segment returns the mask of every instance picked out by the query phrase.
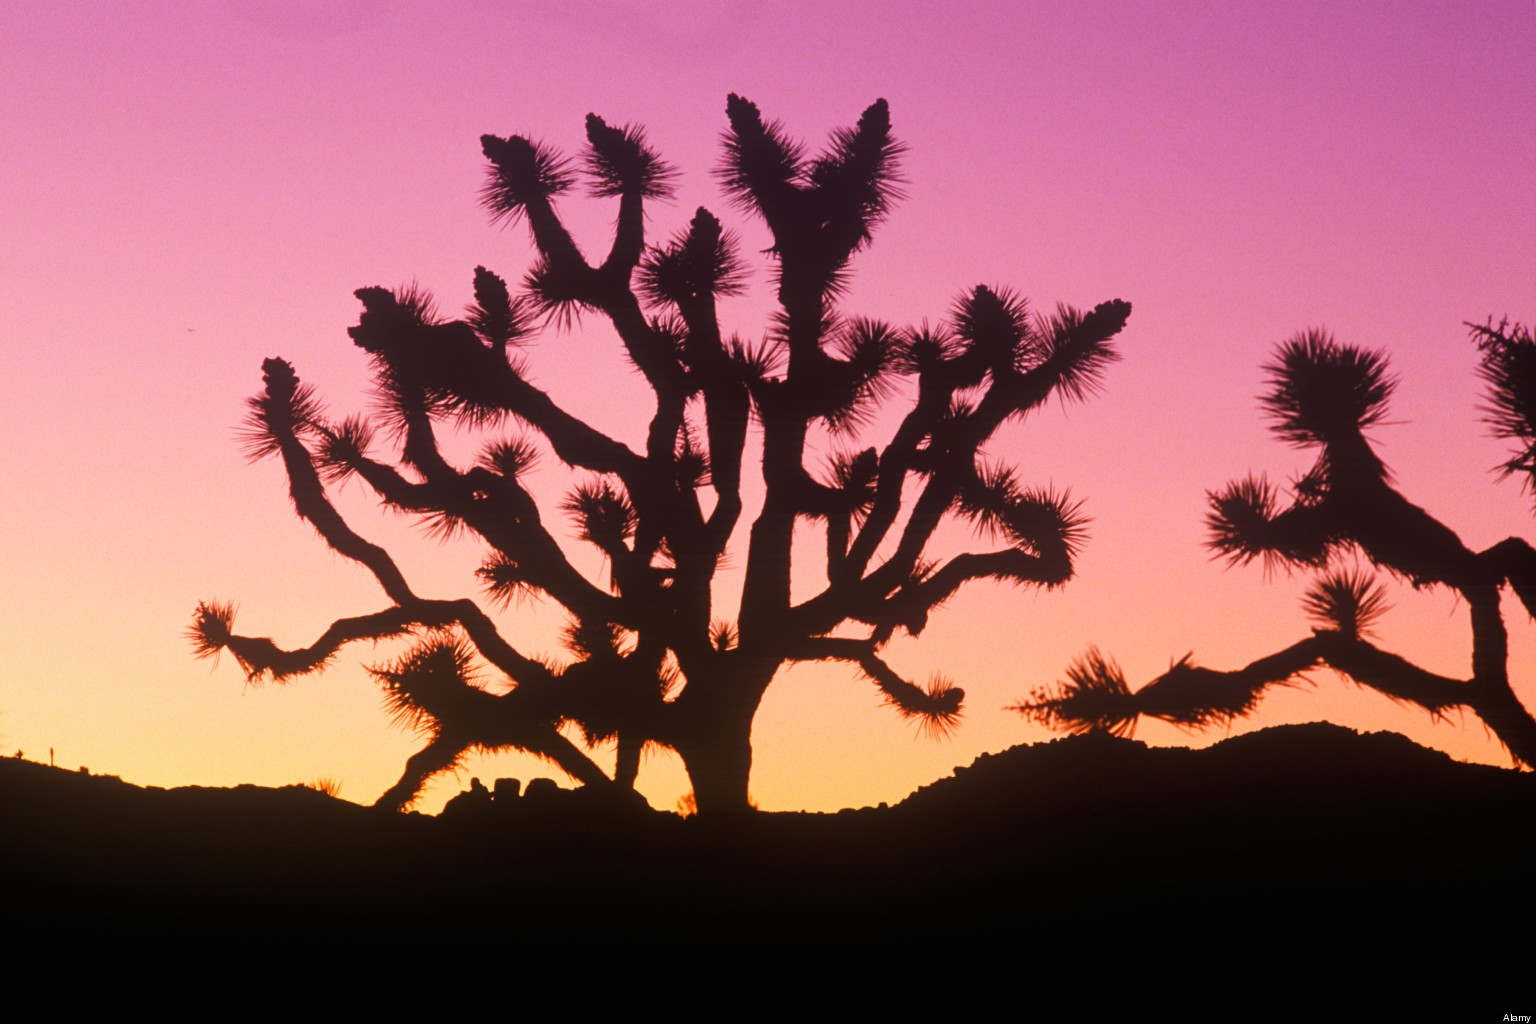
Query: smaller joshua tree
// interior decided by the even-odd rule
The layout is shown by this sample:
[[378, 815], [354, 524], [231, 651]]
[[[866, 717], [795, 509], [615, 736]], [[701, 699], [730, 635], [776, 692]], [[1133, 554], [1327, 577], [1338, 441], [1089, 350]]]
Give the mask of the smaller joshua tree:
[[[1524, 540], [1511, 537], [1482, 552], [1471, 551], [1450, 528], [1402, 496], [1366, 437], [1366, 430], [1383, 421], [1394, 385], [1383, 355], [1339, 344], [1323, 333], [1312, 330], [1285, 343], [1268, 369], [1271, 384], [1262, 401], [1283, 441], [1318, 453], [1313, 467], [1291, 486], [1288, 504], [1263, 476], [1251, 476], [1210, 494], [1209, 547], [1236, 566], [1262, 559], [1267, 565], [1317, 570], [1322, 574], [1304, 598], [1306, 610], [1319, 622], [1311, 636], [1237, 670], [1221, 671], [1200, 667], [1188, 655], [1142, 689], [1132, 692], [1118, 666], [1094, 649], [1078, 660], [1056, 688], [1037, 691], [1015, 711], [1069, 732], [1105, 731], [1126, 735], [1143, 715], [1194, 728], [1227, 722], [1254, 711], [1264, 690], [1322, 664], [1401, 703], [1415, 705], [1436, 716], [1455, 708], [1473, 712], [1491, 729], [1519, 762], [1536, 767], [1536, 720], [1512, 689], [1507, 670], [1508, 638], [1500, 607], [1502, 589], [1508, 584], [1528, 612], [1536, 616], [1536, 551]], [[1372, 625], [1386, 610], [1385, 594], [1370, 572], [1340, 570], [1336, 559], [1350, 550], [1418, 587], [1451, 587], [1468, 607], [1473, 646], [1471, 675], [1459, 680], [1430, 672], [1368, 641]], [[1529, 327], [1492, 322], [1469, 326], [1482, 354], [1480, 374], [1490, 386], [1487, 418], [1496, 435], [1518, 442], [1519, 450], [1501, 467], [1502, 475], [1523, 474], [1527, 488], [1536, 493], [1536, 347]]]

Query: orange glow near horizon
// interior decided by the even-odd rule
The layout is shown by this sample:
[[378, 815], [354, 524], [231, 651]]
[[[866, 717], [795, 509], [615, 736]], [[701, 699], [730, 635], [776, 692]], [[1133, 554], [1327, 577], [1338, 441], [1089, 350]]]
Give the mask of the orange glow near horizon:
[[[908, 679], [943, 673], [968, 691], [964, 723], [951, 741], [922, 740], [846, 665], [800, 666], [781, 672], [755, 721], [753, 793], [763, 808], [826, 810], [895, 800], [983, 753], [1054, 736], [1006, 709], [1096, 644], [1140, 686], [1188, 651], [1210, 668], [1233, 669], [1308, 635], [1299, 599], [1307, 580], [1211, 562], [1203, 545], [1206, 492], [1253, 471], [1288, 481], [1309, 464], [1271, 435], [1255, 400], [1274, 345], [1309, 326], [1387, 354], [1400, 383], [1377, 443], [1401, 491], [1480, 550], [1511, 534], [1531, 539], [1532, 497], [1490, 471], [1507, 457], [1485, 428], [1467, 321], [1535, 318], [1536, 16], [1527, 0], [1451, 6], [1303, 3], [1249, 10], [1222, 3], [903, 5], [748, 2], [675, 5], [340, 3], [245, 2], [206, 6], [13, 4], [3, 12], [5, 122], [4, 433], [7, 659], [0, 681], [0, 750], [161, 786], [341, 780], [343, 797], [369, 803], [394, 781], [418, 741], [392, 727], [367, 669], [395, 651], [349, 648], [328, 671], [281, 685], [246, 686], [234, 661], [195, 662], [183, 634], [198, 600], [235, 601], [238, 631], [307, 646], [336, 618], [385, 608], [378, 585], [294, 516], [279, 463], [243, 461], [235, 437], [266, 356], [286, 357], [336, 414], [368, 410], [367, 359], [348, 339], [359, 287], [420, 282], [450, 315], [467, 305], [477, 263], [517, 283], [532, 262], [525, 230], [495, 228], [478, 205], [481, 133], [523, 134], [575, 154], [586, 112], [640, 125], [682, 177], [676, 201], [650, 207], [651, 240], [670, 238], [702, 204], [720, 216], [755, 260], [767, 233], [723, 199], [714, 179], [727, 92], [744, 94], [814, 150], [881, 96], [906, 147], [904, 198], [855, 262], [845, 311], [904, 325], [945, 318], [959, 293], [979, 283], [1013, 287], [1041, 311], [1123, 297], [1135, 308], [1099, 395], [1011, 424], [988, 451], [1030, 483], [1069, 489], [1094, 519], [1075, 579], [1052, 592], [973, 584], [938, 612], [922, 636], [893, 641], [889, 661]], [[650, 398], [611, 334], [593, 319], [542, 334], [527, 354], [535, 380], [574, 413], [638, 446]], [[1276, 693], [1234, 731], [1314, 719], [1399, 732], [1465, 760], [1510, 763], [1476, 719], [1435, 721], [1318, 671], [1311, 682]], [[389, 549], [420, 594], [480, 597], [473, 544], [436, 542], [350, 485], [335, 497], [357, 532]], [[1445, 675], [1468, 675], [1467, 610], [1446, 594], [1393, 584], [1380, 645]], [[527, 604], [497, 613], [506, 634], [528, 653], [557, 654], [560, 617]], [[470, 777], [559, 775], [554, 768], [500, 755], [433, 782], [419, 807], [433, 812]], [[771, 275], [759, 260], [744, 296], [723, 306], [725, 331], [759, 336], [771, 314]], [[1507, 601], [1516, 691], [1536, 707], [1536, 629]], [[613, 203], [573, 193], [560, 206], [581, 241], [595, 248], [612, 227]], [[650, 755], [640, 785], [655, 807], [672, 808], [688, 786], [675, 756]], [[1139, 738], [1201, 745], [1226, 736], [1144, 723]], [[547, 500], [572, 481], [548, 456], [532, 484]], [[727, 571], [716, 595], [729, 608], [741, 581]], [[572, 559], [599, 579], [601, 562], [571, 544]], [[889, 435], [890, 414], [868, 425], [866, 444]], [[937, 554], [976, 544], [953, 528]], [[813, 538], [798, 572], [815, 572], [822, 556]]]

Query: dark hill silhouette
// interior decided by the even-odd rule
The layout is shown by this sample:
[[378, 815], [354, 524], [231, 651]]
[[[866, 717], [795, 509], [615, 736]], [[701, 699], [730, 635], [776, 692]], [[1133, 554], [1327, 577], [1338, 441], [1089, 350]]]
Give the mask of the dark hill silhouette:
[[[391, 935], [498, 934], [514, 919], [519, 936], [645, 934], [649, 941], [756, 942], [937, 941], [950, 951], [983, 943], [1093, 974], [1073, 949], [1133, 950], [1143, 969], [1188, 957], [1229, 970], [1258, 955], [1348, 956], [1353, 964], [1402, 963], [1426, 942], [1442, 943], [1436, 964], [1495, 969], [1490, 955], [1515, 956], [1536, 907], [1531, 854], [1536, 842], [1536, 774], [1460, 763], [1393, 734], [1362, 735], [1330, 725], [1274, 727], [1199, 750], [1155, 747], [1098, 733], [984, 755], [894, 806], [825, 813], [765, 813], [725, 825], [560, 791], [463, 806], [438, 817], [380, 812], [300, 787], [161, 790], [12, 759], [0, 760], [0, 802], [6, 826], [0, 892], [15, 921], [114, 921], [135, 938], [158, 926], [191, 934], [329, 929], [369, 936], [384, 920]], [[1206, 982], [1239, 985], [1241, 972]]]

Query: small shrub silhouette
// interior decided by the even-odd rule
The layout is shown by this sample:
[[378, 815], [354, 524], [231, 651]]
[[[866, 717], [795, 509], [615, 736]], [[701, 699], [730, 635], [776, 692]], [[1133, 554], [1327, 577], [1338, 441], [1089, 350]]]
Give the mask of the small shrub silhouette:
[[330, 776], [320, 776], [306, 784], [308, 788], [315, 790], [333, 798], [338, 798], [342, 785], [340, 780]]

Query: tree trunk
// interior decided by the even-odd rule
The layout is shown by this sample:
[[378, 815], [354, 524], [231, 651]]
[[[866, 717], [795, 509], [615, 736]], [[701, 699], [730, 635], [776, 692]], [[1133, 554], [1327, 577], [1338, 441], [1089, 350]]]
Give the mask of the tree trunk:
[[753, 808], [748, 792], [752, 760], [751, 734], [753, 721], [762, 697], [778, 665], [728, 678], [706, 678], [702, 688], [693, 680], [688, 685], [696, 697], [689, 702], [687, 689], [677, 703], [687, 705], [675, 747], [682, 759], [691, 782], [698, 813], [713, 817], [744, 814]]

